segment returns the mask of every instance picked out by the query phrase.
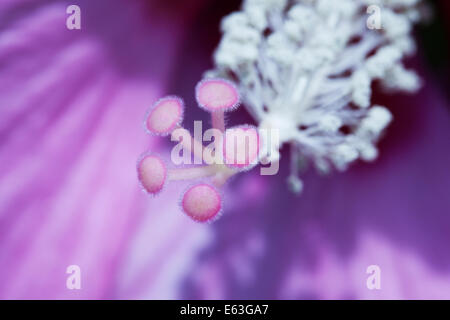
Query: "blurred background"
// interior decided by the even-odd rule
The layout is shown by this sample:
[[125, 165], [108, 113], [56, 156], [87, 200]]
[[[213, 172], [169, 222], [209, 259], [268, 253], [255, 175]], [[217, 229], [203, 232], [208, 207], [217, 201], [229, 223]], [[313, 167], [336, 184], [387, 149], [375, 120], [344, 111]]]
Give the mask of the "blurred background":
[[[374, 94], [374, 102], [388, 106], [395, 118], [380, 145], [380, 158], [374, 163], [357, 163], [346, 172], [322, 177], [310, 170], [304, 174], [305, 189], [301, 196], [292, 195], [285, 186], [289, 156], [285, 154], [277, 176], [259, 176], [257, 169], [239, 176], [226, 187], [225, 215], [213, 224], [198, 224], [186, 217], [177, 206], [184, 184], [172, 184], [158, 197], [150, 197], [141, 191], [136, 176], [136, 160], [146, 149], [166, 154], [170, 151], [171, 142], [150, 137], [144, 131], [142, 125], [146, 109], [162, 95], [177, 94], [187, 102], [186, 125], [208, 116], [195, 105], [194, 88], [204, 72], [212, 67], [212, 54], [220, 39], [219, 24], [223, 16], [239, 8], [241, 1], [197, 0], [83, 0], [69, 1], [1, 0], [0, 5], [0, 299], [432, 299], [450, 299], [450, 96], [449, 77], [450, 1], [428, 1], [434, 8], [434, 21], [415, 30], [419, 53], [407, 63], [416, 69], [424, 81], [424, 88], [414, 96]], [[67, 30], [66, 9], [71, 3], [81, 7], [81, 30]], [[366, 268], [377, 264], [381, 270], [381, 290], [368, 290]], [[81, 290], [66, 288], [67, 268], [72, 265], [80, 266]], [[232, 115], [231, 122], [252, 122], [242, 107]]]

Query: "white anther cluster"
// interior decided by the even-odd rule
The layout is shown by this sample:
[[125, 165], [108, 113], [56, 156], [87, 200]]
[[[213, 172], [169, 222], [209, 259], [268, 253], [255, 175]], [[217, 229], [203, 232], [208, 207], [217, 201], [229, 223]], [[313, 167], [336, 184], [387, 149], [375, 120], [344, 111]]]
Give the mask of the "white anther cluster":
[[[292, 163], [291, 174], [288, 181], [295, 191], [301, 191], [298, 165], [308, 159], [321, 171], [326, 172], [333, 168], [344, 170], [357, 159], [371, 161], [377, 157], [376, 142], [393, 117], [385, 107], [371, 105], [372, 83], [377, 79], [385, 89], [413, 92], [419, 88], [420, 80], [413, 71], [406, 70], [402, 62], [403, 57], [414, 53], [416, 47], [411, 35], [412, 25], [420, 20], [419, 0], [244, 0], [241, 11], [232, 13], [223, 19], [221, 26], [223, 37], [214, 55], [215, 69], [207, 72], [205, 77], [221, 77], [230, 79], [236, 83], [240, 91], [244, 105], [262, 129], [280, 129], [280, 143], [267, 152], [271, 161], [277, 161], [281, 145], [290, 143], [293, 159], [301, 159]], [[380, 28], [368, 28], [368, 19], [380, 20]], [[369, 7], [376, 7], [378, 11], [368, 12]]]

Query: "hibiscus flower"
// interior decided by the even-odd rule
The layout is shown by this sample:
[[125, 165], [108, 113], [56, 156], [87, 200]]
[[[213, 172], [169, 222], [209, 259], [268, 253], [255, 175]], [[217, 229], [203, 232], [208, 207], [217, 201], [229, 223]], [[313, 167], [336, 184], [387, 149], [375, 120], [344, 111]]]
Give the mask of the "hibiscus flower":
[[[415, 96], [376, 94], [375, 99], [389, 107], [394, 119], [380, 143], [380, 156], [374, 164], [356, 163], [347, 172], [321, 177], [309, 170], [303, 177], [306, 186], [301, 196], [290, 193], [285, 187], [285, 177], [288, 173], [288, 157], [282, 157], [279, 175], [264, 177], [254, 170], [238, 176], [225, 189], [224, 215], [212, 224], [198, 224], [184, 215], [178, 205], [179, 195], [187, 186], [182, 183], [171, 184], [157, 197], [150, 197], [140, 189], [136, 175], [136, 158], [144, 149], [167, 155], [171, 144], [145, 134], [142, 125], [147, 108], [165, 94], [184, 96], [186, 102], [185, 123], [190, 127], [195, 119], [207, 119], [201, 110], [194, 108], [193, 87], [212, 66], [212, 54], [220, 39], [219, 26], [221, 17], [239, 8], [239, 1], [110, 1], [62, 1], [15, 0], [1, 2], [0, 10], [0, 299], [159, 299], [198, 298], [205, 299], [274, 298], [279, 299], [326, 298], [450, 298], [450, 252], [445, 248], [450, 239], [450, 188], [449, 151], [450, 125], [448, 104], [436, 78], [428, 70], [421, 49], [417, 58], [410, 62], [423, 78], [424, 88]], [[77, 4], [81, 11], [81, 30], [66, 28], [67, 6]], [[381, 269], [381, 290], [367, 289], [367, 267], [375, 264]], [[81, 289], [68, 289], [68, 266], [79, 266]], [[230, 123], [252, 123], [242, 107], [231, 116]]]

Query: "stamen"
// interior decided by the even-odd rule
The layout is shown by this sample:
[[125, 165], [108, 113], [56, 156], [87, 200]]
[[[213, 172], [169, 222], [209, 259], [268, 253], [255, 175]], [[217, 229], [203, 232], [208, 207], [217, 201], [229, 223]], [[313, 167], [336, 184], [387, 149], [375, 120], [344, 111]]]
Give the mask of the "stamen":
[[260, 137], [256, 127], [248, 125], [238, 126], [233, 128], [227, 129], [224, 136], [223, 153], [225, 164], [230, 167], [242, 170], [247, 170], [257, 164], [261, 145]]
[[145, 122], [145, 126], [150, 133], [156, 134], [164, 136], [168, 135], [176, 128], [180, 125], [183, 119], [184, 103], [182, 99], [174, 96], [168, 96], [157, 101], [152, 107], [149, 111]]
[[220, 171], [216, 173], [212, 180], [213, 184], [218, 187], [222, 187], [228, 180], [230, 178], [234, 175], [238, 173], [239, 173], [239, 171], [228, 167], [224, 165], [220, 166]]
[[303, 183], [299, 177], [300, 155], [297, 144], [295, 142], [291, 142], [290, 147], [291, 158], [290, 169], [290, 175], [289, 175], [287, 180], [289, 188], [290, 188], [291, 192], [298, 194], [302, 192], [303, 187]]
[[224, 112], [223, 110], [219, 110], [211, 113], [212, 123], [213, 128], [215, 128], [223, 132], [225, 131], [225, 127]]
[[[239, 93], [235, 86], [229, 81], [222, 79], [206, 79], [200, 82], [199, 82], [196, 88], [196, 98], [199, 106], [209, 112], [211, 112], [212, 126], [222, 132], [225, 132], [225, 127], [224, 112], [234, 110], [239, 104]], [[214, 146], [218, 147], [219, 146], [216, 142]]]
[[145, 155], [138, 163], [137, 169], [138, 173], [138, 177], [141, 184], [146, 191], [151, 194], [157, 194], [162, 190], [166, 180], [167, 175], [167, 171], [166, 166], [162, 160], [158, 157], [153, 155]]
[[[246, 125], [226, 130], [225, 126], [224, 113], [239, 106], [239, 95], [237, 89], [230, 81], [219, 79], [209, 79], [199, 83], [196, 88], [196, 96], [198, 104], [204, 109], [211, 113], [213, 130], [201, 137], [211, 142], [214, 137], [214, 143], [205, 147], [196, 135], [192, 136], [190, 132], [181, 126], [184, 106], [182, 100], [176, 97], [167, 97], [160, 100], [149, 111], [145, 124], [147, 130], [151, 133], [162, 135], [171, 134], [171, 141], [177, 141], [184, 152], [189, 153], [198, 159], [207, 164], [202, 166], [168, 169], [160, 158], [148, 154], [138, 162], [138, 175], [142, 185], [148, 193], [155, 194], [161, 191], [166, 181], [190, 180], [207, 178], [212, 184], [201, 183], [191, 187], [184, 193], [181, 205], [184, 212], [195, 221], [201, 222], [210, 221], [218, 217], [222, 207], [222, 197], [216, 188], [222, 187], [230, 177], [240, 172], [240, 169], [246, 170], [256, 164], [260, 147], [260, 139], [256, 127]], [[230, 168], [223, 157], [234, 160], [234, 147], [238, 148], [237, 163], [231, 163]], [[229, 140], [230, 151], [224, 147], [224, 136], [228, 131], [230, 135]], [[175, 148], [172, 152], [179, 152], [180, 148]]]
[[239, 95], [238, 91], [234, 85], [230, 82], [226, 80], [222, 79], [207, 79], [198, 83], [196, 90], [196, 98], [199, 106], [209, 112], [212, 112], [220, 110], [224, 111], [231, 110], [239, 106]]
[[198, 184], [188, 189], [183, 196], [181, 205], [184, 212], [190, 217], [194, 220], [198, 222], [204, 222], [209, 221], [215, 218], [219, 213], [222, 207], [222, 200], [221, 196], [217, 190], [212, 186], [208, 184]]
[[184, 168], [168, 169], [168, 180], [172, 181], [181, 180], [190, 180], [212, 176], [216, 174], [218, 170], [217, 165], [210, 165], [206, 166], [191, 168]]

